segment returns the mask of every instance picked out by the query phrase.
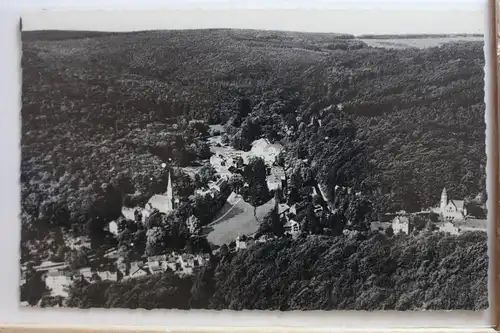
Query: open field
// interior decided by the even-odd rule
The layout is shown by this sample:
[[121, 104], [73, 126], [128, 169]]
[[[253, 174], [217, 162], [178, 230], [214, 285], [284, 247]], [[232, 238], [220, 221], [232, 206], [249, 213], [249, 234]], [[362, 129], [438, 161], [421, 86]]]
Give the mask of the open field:
[[400, 38], [394, 39], [365, 39], [361, 38], [360, 40], [372, 47], [380, 47], [390, 49], [419, 48], [423, 48], [436, 47], [448, 43], [452, 42], [471, 41], [475, 41], [479, 42], [484, 40], [484, 37], [443, 37], [441, 38], [412, 38], [404, 39]]
[[234, 195], [232, 195], [217, 218], [215, 219], [215, 223], [205, 228], [205, 232], [209, 242], [218, 245], [228, 244], [236, 239], [240, 235], [249, 235], [253, 234], [258, 230], [259, 224], [267, 213], [275, 206], [274, 199], [272, 199], [267, 203], [256, 208], [242, 199], [237, 199], [234, 201]]

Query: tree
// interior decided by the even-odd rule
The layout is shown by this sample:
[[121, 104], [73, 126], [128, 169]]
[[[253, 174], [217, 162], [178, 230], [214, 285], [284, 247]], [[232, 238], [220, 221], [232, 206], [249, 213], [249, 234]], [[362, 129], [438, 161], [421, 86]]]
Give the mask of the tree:
[[192, 215], [187, 219], [186, 224], [187, 226], [191, 235], [200, 235], [202, 230], [201, 228], [201, 224], [199, 220], [196, 216]]
[[321, 219], [321, 225], [325, 228], [329, 229], [334, 236], [342, 235], [346, 222], [344, 216], [337, 211], [332, 212], [334, 213], [329, 213], [323, 214], [322, 218]]
[[306, 233], [318, 234], [322, 232], [320, 222], [316, 215], [314, 211], [314, 207], [312, 203], [308, 203], [306, 207], [306, 214], [302, 223], [302, 225], [301, 229]]
[[357, 197], [351, 197], [347, 211], [345, 213], [347, 220], [357, 229], [361, 231], [369, 230], [369, 220], [371, 216], [372, 212], [372, 207], [371, 202], [367, 199], [363, 197], [355, 196]]
[[210, 158], [211, 154], [210, 147], [208, 143], [200, 141], [196, 143], [194, 152], [196, 156], [200, 159], [206, 159]]
[[267, 213], [259, 227], [258, 231], [256, 235], [259, 237], [265, 234], [271, 234], [279, 237], [283, 236], [284, 232], [284, 224], [279, 215], [277, 204], [271, 211]]
[[250, 159], [244, 170], [244, 180], [249, 184], [248, 193], [248, 200], [252, 205], [257, 206], [261, 205], [269, 200], [269, 190], [267, 186], [266, 175], [267, 177], [267, 169], [263, 159], [258, 157], [255, 157]]
[[210, 265], [207, 267], [203, 267], [201, 271], [197, 274], [191, 290], [190, 308], [206, 309], [209, 305], [210, 299], [215, 291], [215, 281], [213, 277], [214, 270]]
[[163, 215], [165, 215], [161, 213], [156, 209], [154, 209], [151, 213], [146, 219], [145, 223], [148, 229], [150, 229], [156, 227], [160, 227], [163, 223]]
[[216, 171], [213, 166], [209, 165], [204, 165], [198, 172], [195, 176], [196, 187], [198, 188], [205, 187], [207, 186], [209, 182], [213, 180], [215, 175], [216, 175]]
[[165, 230], [159, 227], [153, 227], [148, 229], [146, 233], [146, 243], [145, 254], [148, 256], [154, 256], [160, 254], [165, 250], [167, 246], [166, 242], [167, 238], [165, 234]]
[[67, 247], [63, 245], [59, 245], [56, 252], [52, 257], [51, 260], [55, 262], [64, 262], [65, 260], [65, 254], [68, 249]]
[[244, 179], [242, 175], [238, 174], [233, 174], [229, 181], [229, 186], [232, 191], [238, 194], [240, 193], [244, 185]]
[[76, 270], [80, 268], [88, 266], [90, 264], [89, 253], [89, 249], [83, 247], [77, 250], [71, 250], [65, 253], [65, 261], [69, 267], [73, 270]]
[[26, 281], [21, 287], [21, 302], [27, 301], [29, 305], [36, 305], [43, 295], [48, 292], [47, 287], [45, 283], [42, 279], [42, 273], [36, 271], [32, 269], [28, 269], [26, 272]]

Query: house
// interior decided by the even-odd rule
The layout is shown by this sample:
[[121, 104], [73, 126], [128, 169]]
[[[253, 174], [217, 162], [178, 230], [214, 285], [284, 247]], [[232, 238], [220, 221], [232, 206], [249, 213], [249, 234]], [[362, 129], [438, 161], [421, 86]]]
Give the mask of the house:
[[229, 168], [238, 166], [237, 165], [237, 160], [221, 152], [220, 152], [213, 154], [210, 158], [210, 163], [212, 167], [216, 170], [217, 174], [218, 174], [227, 178], [231, 176], [231, 171], [230, 173]]
[[392, 226], [392, 224], [391, 222], [387, 222], [375, 221], [370, 223], [370, 230], [373, 231], [384, 231], [388, 228]]
[[298, 237], [300, 234], [300, 225], [297, 221], [293, 220], [289, 220], [284, 226], [286, 236], [287, 235], [291, 235], [293, 239], [294, 238]]
[[392, 221], [392, 228], [394, 232], [394, 234], [403, 233], [408, 234], [412, 232], [413, 230], [413, 225], [410, 221], [409, 217], [405, 215], [400, 215], [395, 217]]
[[272, 166], [268, 168], [266, 180], [268, 187], [270, 191], [276, 190], [283, 186], [283, 184], [286, 179], [285, 171], [282, 167]]
[[148, 257], [148, 267], [151, 274], [155, 274], [163, 272], [166, 270], [166, 255], [158, 255], [160, 256], [156, 256]]
[[248, 248], [247, 247], [247, 243], [245, 238], [240, 236], [238, 236], [235, 241], [236, 247], [236, 251], [244, 249]]
[[122, 207], [122, 208], [121, 212], [124, 218], [128, 220], [135, 221], [136, 217], [136, 213], [142, 211], [142, 208], [138, 207], [132, 207], [134, 208], [126, 207]]
[[181, 267], [181, 269], [182, 273], [190, 275], [191, 274], [193, 274], [194, 268], [194, 256], [189, 254], [184, 254], [180, 256], [179, 255], [179, 260]]
[[290, 211], [290, 206], [289, 206], [285, 203], [282, 203], [278, 204], [278, 213], [281, 217], [284, 213], [285, 214]]
[[178, 257], [178, 263], [180, 264], [176, 270], [177, 272], [182, 274], [189, 275], [193, 274], [196, 270], [205, 265], [206, 265], [210, 258], [208, 254], [197, 255], [189, 254], [183, 254]]
[[323, 211], [323, 207], [321, 205], [317, 204], [315, 205], [314, 206], [314, 213], [317, 214], [321, 213]]
[[149, 263], [148, 266], [149, 272], [152, 274], [156, 274], [164, 272], [164, 270], [161, 264], [162, 263]]
[[439, 214], [443, 220], [452, 222], [453, 221], [462, 221], [466, 219], [467, 213], [465, 206], [464, 200], [448, 199], [446, 188], [443, 188], [441, 195], [440, 206], [432, 209], [431, 208], [432, 212]]
[[252, 143], [251, 154], [258, 157], [262, 158], [266, 164], [271, 165], [276, 161], [276, 159], [281, 152], [284, 147], [280, 144], [271, 144], [266, 138], [262, 138], [257, 140]]
[[210, 158], [210, 162], [211, 166], [215, 168], [217, 171], [217, 168], [224, 167], [226, 166], [226, 160], [222, 154], [213, 154]]
[[148, 263], [157, 262], [161, 262], [166, 260], [167, 258], [167, 256], [165, 255], [158, 255], [154, 256], [151, 256], [147, 258]]
[[181, 269], [180, 264], [177, 259], [174, 255], [169, 255], [165, 262], [165, 270], [169, 269], [175, 272], [176, 271]]
[[117, 236], [119, 232], [118, 229], [118, 224], [114, 221], [113, 221], [108, 224], [108, 229], [110, 233], [116, 236]]
[[114, 282], [118, 281], [118, 276], [117, 272], [105, 271], [98, 271], [97, 274], [102, 281], [114, 281]]
[[447, 233], [454, 235], [458, 235], [459, 234], [461, 230], [452, 223], [448, 221], [437, 225], [439, 231]]
[[216, 182], [209, 184], [209, 188], [218, 191], [216, 192], [221, 192], [227, 184], [227, 178], [223, 176], [224, 177], [219, 178]]
[[145, 268], [143, 263], [138, 261], [134, 262], [131, 262], [130, 265], [129, 275], [125, 276], [125, 278], [124, 279], [141, 277], [144, 276], [149, 275], [149, 271]]
[[84, 267], [79, 270], [79, 273], [85, 280], [90, 281], [93, 273], [92, 268], [88, 267]]
[[68, 287], [73, 283], [73, 278], [69, 272], [63, 271], [50, 271], [46, 273], [45, 282], [46, 286], [51, 290], [51, 296], [57, 296], [68, 297]]

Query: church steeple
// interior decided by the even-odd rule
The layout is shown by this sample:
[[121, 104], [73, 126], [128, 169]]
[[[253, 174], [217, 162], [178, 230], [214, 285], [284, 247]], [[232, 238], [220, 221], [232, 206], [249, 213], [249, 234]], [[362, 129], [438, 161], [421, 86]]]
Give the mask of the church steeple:
[[440, 206], [441, 212], [444, 212], [445, 209], [447, 204], [448, 204], [448, 201], [446, 188], [443, 188], [442, 194], [441, 195]]
[[173, 209], [173, 194], [171, 177], [170, 170], [169, 172], [168, 179], [166, 197], [167, 195], [167, 207], [168, 211], [174, 210]]

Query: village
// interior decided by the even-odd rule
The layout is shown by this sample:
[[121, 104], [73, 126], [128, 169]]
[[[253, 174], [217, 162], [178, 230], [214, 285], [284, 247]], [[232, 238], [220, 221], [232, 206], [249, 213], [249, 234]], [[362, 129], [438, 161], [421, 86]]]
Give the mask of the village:
[[[274, 197], [261, 206], [255, 207], [245, 201], [241, 194], [233, 191], [227, 196], [225, 205], [214, 220], [203, 228], [203, 234], [215, 248], [211, 253], [216, 255], [224, 245], [232, 252], [248, 249], [256, 244], [267, 242], [277, 237], [268, 235], [256, 235], [265, 215], [275, 209], [284, 225], [284, 234], [292, 238], [297, 238], [301, 233], [301, 224], [295, 218], [300, 210], [305, 209], [303, 204], [288, 205], [280, 199], [286, 196], [287, 186], [287, 177], [284, 166], [278, 166], [277, 159], [283, 149], [282, 145], [270, 142], [264, 138], [254, 141], [249, 151], [239, 151], [222, 142], [221, 126], [215, 126], [215, 134], [208, 138], [212, 155], [208, 162], [216, 173], [215, 180], [209, 182], [207, 188], [196, 188], [195, 195], [203, 196], [208, 195], [212, 197], [224, 190], [233, 177], [240, 177], [238, 171], [254, 157], [262, 158], [266, 165], [266, 181], [268, 189]], [[34, 269], [43, 272], [42, 276], [52, 296], [66, 298], [71, 284], [78, 280], [93, 283], [97, 281], [120, 281], [170, 271], [181, 276], [192, 275], [210, 262], [211, 254], [205, 253], [193, 254], [172, 252], [154, 256], [144, 257], [140, 260], [128, 261], [118, 255], [115, 248], [105, 254], [108, 263], [104, 265], [91, 265], [77, 269], [70, 269], [67, 264], [55, 264], [35, 267]], [[401, 212], [382, 214], [379, 221], [371, 222], [370, 229], [386, 232], [391, 228], [393, 234], [411, 234], [418, 226], [418, 219], [436, 216], [432, 231], [456, 234], [472, 230], [486, 230], [486, 221], [475, 219], [468, 215], [463, 200], [448, 199], [447, 190], [443, 189], [439, 206], [416, 213]], [[149, 216], [156, 211], [166, 215], [173, 211], [180, 201], [173, 194], [173, 184], [169, 172], [167, 190], [162, 194], [153, 195], [144, 207], [122, 207], [122, 215], [125, 219], [139, 223], [145, 223]], [[334, 212], [335, 208], [322, 186], [317, 183], [313, 189], [314, 214], [320, 214], [324, 211]], [[107, 230], [116, 237], [120, 233], [118, 223], [114, 221], [108, 224]], [[186, 224], [190, 232], [194, 233], [195, 226], [189, 224], [189, 219]], [[25, 282], [26, 268], [22, 270], [21, 285]], [[346, 228], [344, 234], [352, 232]]]

